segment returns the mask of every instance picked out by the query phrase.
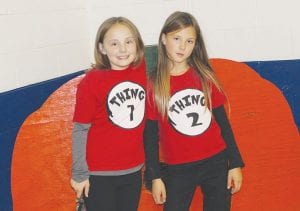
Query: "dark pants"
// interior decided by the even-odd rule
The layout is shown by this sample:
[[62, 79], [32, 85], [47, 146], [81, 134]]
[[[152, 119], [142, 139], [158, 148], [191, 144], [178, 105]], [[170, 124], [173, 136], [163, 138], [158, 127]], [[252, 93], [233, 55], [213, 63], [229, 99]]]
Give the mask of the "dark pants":
[[164, 207], [164, 211], [188, 211], [195, 191], [196, 187], [200, 185], [203, 195], [203, 211], [229, 211], [231, 204], [231, 195], [230, 190], [227, 189], [227, 184], [228, 166], [226, 157], [224, 152], [203, 161], [199, 162], [180, 165], [170, 165], [167, 169], [167, 178], [166, 182], [167, 198]]
[[86, 205], [88, 211], [136, 211], [138, 207], [141, 189], [141, 171], [139, 171], [134, 173], [126, 175], [118, 176], [90, 176], [90, 184], [89, 197], [85, 199]]

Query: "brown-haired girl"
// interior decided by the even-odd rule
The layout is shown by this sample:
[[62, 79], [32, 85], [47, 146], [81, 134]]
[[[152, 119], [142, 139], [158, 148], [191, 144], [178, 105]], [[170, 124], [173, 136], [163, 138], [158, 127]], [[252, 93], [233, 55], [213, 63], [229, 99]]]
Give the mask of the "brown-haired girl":
[[[157, 69], [151, 74], [150, 79], [149, 99], [147, 101], [148, 118], [145, 129], [144, 140], [146, 159], [146, 174], [152, 181], [152, 195], [157, 204], [164, 204], [164, 211], [188, 211], [196, 188], [200, 186], [203, 193], [203, 211], [230, 211], [231, 194], [239, 192], [242, 182], [242, 174], [241, 169], [244, 165], [235, 141], [231, 127], [226, 116], [224, 105], [226, 98], [219, 82], [210, 64], [201, 32], [197, 21], [191, 14], [184, 12], [175, 12], [168, 17], [160, 33], [158, 48], [158, 60]], [[158, 156], [158, 139], [167, 166], [166, 171], [166, 180], [162, 182]], [[158, 138], [154, 135], [159, 133]]]

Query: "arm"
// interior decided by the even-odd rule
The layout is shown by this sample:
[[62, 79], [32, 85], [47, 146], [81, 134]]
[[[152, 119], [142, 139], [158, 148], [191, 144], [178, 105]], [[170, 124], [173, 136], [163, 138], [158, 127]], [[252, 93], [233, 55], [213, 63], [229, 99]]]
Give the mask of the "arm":
[[231, 192], [234, 193], [238, 192], [240, 190], [242, 183], [242, 173], [241, 168], [245, 165], [243, 161], [234, 138], [233, 132], [229, 122], [223, 105], [213, 109], [213, 114], [215, 118], [221, 129], [221, 134], [224, 139], [227, 146], [227, 149], [226, 149], [229, 161], [229, 165], [228, 180], [227, 184], [228, 188], [232, 188]]
[[159, 154], [158, 133], [158, 121], [148, 120], [147, 119], [144, 131], [144, 148], [146, 160], [146, 165], [145, 176], [144, 176], [146, 180], [150, 180], [148, 182], [152, 181], [152, 195], [156, 204], [161, 204], [165, 202], [166, 198], [166, 192], [164, 184], [161, 179], [160, 167], [159, 160]]
[[159, 162], [159, 155], [158, 134], [158, 122], [156, 121], [151, 120], [147, 120], [145, 125], [144, 134], [144, 148], [146, 160], [146, 171], [147, 177], [151, 180], [156, 179], [161, 177], [160, 173]]
[[231, 169], [239, 167], [244, 167], [244, 163], [241, 156], [235, 140], [233, 132], [229, 122], [225, 111], [224, 106], [220, 106], [214, 109], [213, 108], [213, 113], [214, 117], [221, 129], [221, 133], [223, 138], [224, 139], [227, 146], [227, 152], [229, 160], [229, 169]]
[[75, 123], [73, 128], [72, 135], [72, 174], [71, 185], [74, 190], [75, 190], [77, 197], [78, 198], [80, 198], [84, 190], [86, 198], [88, 196], [89, 184], [89, 179], [88, 181], [89, 176], [88, 167], [86, 161], [86, 149], [87, 137], [88, 131], [91, 125], [89, 124], [85, 124]]

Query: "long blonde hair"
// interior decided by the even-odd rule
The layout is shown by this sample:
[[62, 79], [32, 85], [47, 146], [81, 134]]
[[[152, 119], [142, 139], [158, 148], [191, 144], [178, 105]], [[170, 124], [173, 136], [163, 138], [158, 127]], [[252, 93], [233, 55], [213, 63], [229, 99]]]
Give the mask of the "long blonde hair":
[[168, 109], [168, 105], [170, 97], [170, 74], [168, 62], [169, 60], [166, 50], [165, 46], [162, 42], [162, 38], [163, 34], [167, 35], [169, 33], [191, 26], [195, 29], [196, 35], [196, 39], [195, 46], [191, 55], [188, 59], [188, 65], [194, 68], [197, 72], [201, 81], [203, 89], [205, 100], [206, 106], [210, 109], [212, 108], [211, 91], [212, 83], [216, 86], [219, 91], [223, 92], [220, 84], [209, 62], [209, 61], [202, 34], [198, 23], [194, 17], [190, 14], [185, 12], [181, 12], [177, 11], [170, 15], [166, 20], [161, 31], [159, 38], [158, 51], [157, 66], [156, 70], [152, 72], [150, 76], [150, 80], [152, 80], [154, 96], [154, 100], [158, 111], [162, 114], [163, 118], [166, 114]]
[[109, 60], [107, 56], [101, 53], [99, 47], [99, 43], [103, 43], [104, 38], [109, 29], [116, 24], [121, 24], [127, 27], [131, 31], [134, 36], [135, 42], [136, 42], [137, 52], [137, 57], [134, 62], [132, 66], [137, 66], [141, 61], [144, 55], [144, 44], [142, 40], [141, 36], [137, 28], [131, 21], [124, 17], [111, 17], [103, 22], [99, 28], [97, 32], [97, 33], [94, 46], [94, 54], [95, 62], [97, 62], [91, 66], [94, 67], [98, 69], [111, 69], [110, 61]]

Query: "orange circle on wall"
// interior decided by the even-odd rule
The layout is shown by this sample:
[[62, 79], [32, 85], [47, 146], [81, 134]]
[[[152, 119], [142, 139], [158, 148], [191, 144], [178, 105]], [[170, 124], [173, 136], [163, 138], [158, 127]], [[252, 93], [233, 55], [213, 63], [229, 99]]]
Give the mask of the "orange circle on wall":
[[[288, 104], [280, 91], [270, 82], [262, 78], [253, 70], [245, 64], [223, 59], [212, 59], [212, 63], [228, 96], [230, 107], [228, 114], [237, 142], [246, 164], [243, 170], [244, 178], [243, 187], [241, 191], [233, 196], [232, 211], [293, 211], [300, 210], [300, 202], [298, 194], [300, 190], [300, 141], [298, 131]], [[12, 191], [14, 211], [35, 210], [51, 211], [55, 210], [64, 211], [75, 210], [75, 195], [69, 184], [71, 167], [71, 141], [72, 119], [74, 107], [76, 86], [82, 77], [80, 76], [68, 82], [54, 92], [40, 108], [26, 119], [21, 128], [17, 137], [13, 153], [12, 168]], [[139, 211], [161, 211], [162, 207], [154, 204], [150, 193], [143, 188], [140, 202]], [[201, 210], [202, 204], [202, 198], [200, 189], [198, 189], [193, 200], [191, 211]]]

